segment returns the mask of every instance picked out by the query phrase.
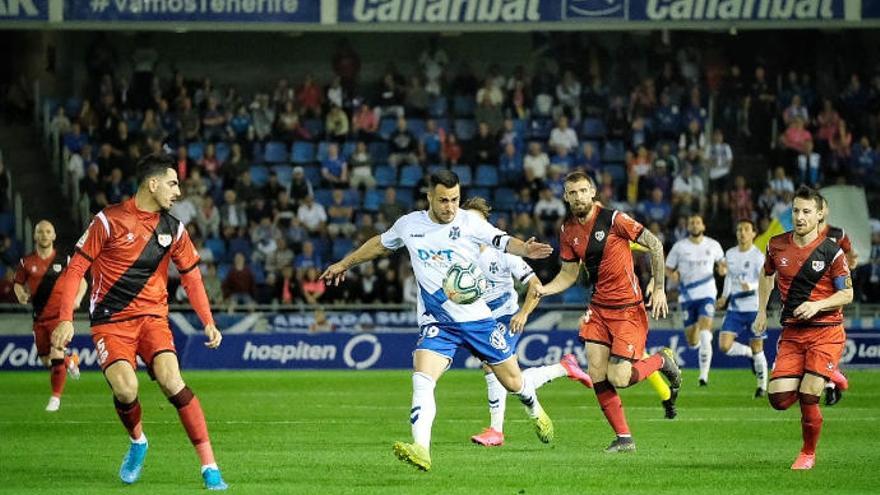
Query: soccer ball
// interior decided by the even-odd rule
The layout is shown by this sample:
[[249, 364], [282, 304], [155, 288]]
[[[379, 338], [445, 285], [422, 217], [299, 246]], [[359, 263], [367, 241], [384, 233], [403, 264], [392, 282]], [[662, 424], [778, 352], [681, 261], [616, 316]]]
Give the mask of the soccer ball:
[[458, 304], [470, 304], [479, 299], [486, 290], [487, 284], [485, 277], [479, 267], [473, 263], [455, 263], [448, 270], [443, 283], [443, 290], [448, 299]]

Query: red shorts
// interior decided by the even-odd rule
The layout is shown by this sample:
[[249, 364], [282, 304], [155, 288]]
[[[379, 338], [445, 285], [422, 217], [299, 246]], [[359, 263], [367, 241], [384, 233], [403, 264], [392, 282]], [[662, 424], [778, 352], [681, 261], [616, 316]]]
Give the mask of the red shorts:
[[92, 327], [92, 338], [96, 348], [98, 363], [103, 370], [117, 361], [127, 361], [136, 371], [138, 355], [150, 368], [155, 355], [165, 352], [176, 352], [172, 333], [165, 317], [146, 316], [120, 322], [103, 324]]
[[35, 321], [33, 324], [33, 333], [38, 356], [46, 356], [50, 353], [51, 347], [51, 336], [55, 328], [56, 328], [60, 320], [45, 320], [41, 321]]
[[786, 378], [801, 378], [806, 373], [817, 375], [829, 379], [836, 369], [844, 349], [846, 337], [842, 324], [836, 326], [804, 327], [784, 327], [777, 345], [777, 355], [771, 375], [771, 379]]
[[585, 342], [596, 343], [609, 347], [611, 355], [630, 360], [642, 359], [645, 349], [648, 327], [647, 313], [643, 304], [638, 304], [618, 309], [602, 308], [594, 305], [590, 305], [590, 318], [588, 322], [581, 322], [579, 336]]

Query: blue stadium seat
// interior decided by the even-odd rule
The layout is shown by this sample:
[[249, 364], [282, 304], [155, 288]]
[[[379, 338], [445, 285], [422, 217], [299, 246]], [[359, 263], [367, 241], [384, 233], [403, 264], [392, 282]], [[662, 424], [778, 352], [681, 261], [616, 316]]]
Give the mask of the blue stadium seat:
[[387, 142], [376, 141], [368, 144], [368, 151], [374, 163], [386, 163], [388, 159], [389, 155], [389, 146]]
[[459, 140], [464, 141], [468, 141], [472, 139], [476, 133], [477, 125], [473, 119], [463, 119], [459, 118], [454, 120], [454, 131]]
[[429, 115], [433, 118], [446, 117], [448, 110], [448, 100], [442, 96], [432, 97], [429, 103]]
[[513, 189], [505, 187], [502, 187], [495, 189], [494, 194], [493, 205], [494, 209], [505, 212], [512, 211], [517, 199], [517, 195]]
[[498, 167], [492, 165], [488, 165], [484, 164], [477, 167], [474, 184], [478, 186], [487, 187], [496, 187], [499, 183]]
[[324, 133], [324, 124], [323, 120], [319, 119], [307, 119], [303, 121], [303, 126], [307, 129], [314, 139], [319, 139]]
[[468, 165], [457, 165], [452, 168], [452, 170], [459, 178], [462, 187], [469, 187], [473, 183], [471, 167]]
[[626, 171], [625, 166], [617, 163], [603, 164], [603, 171], [608, 172], [611, 176], [615, 187], [619, 187], [626, 183]]
[[79, 115], [79, 113], [82, 107], [82, 101], [80, 98], [72, 97], [66, 100], [64, 105], [65, 109], [65, 114], [71, 121], [75, 120], [74, 118]]
[[407, 209], [412, 209], [414, 205], [415, 201], [415, 192], [414, 188], [406, 187], [396, 187], [397, 194], [396, 199]]
[[354, 246], [353, 242], [351, 239], [341, 236], [334, 239], [332, 246], [332, 251], [331, 255], [333, 260], [339, 260], [343, 258], [353, 250]]
[[416, 118], [407, 119], [408, 129], [419, 139], [424, 133], [426, 128], [425, 120]]
[[9, 212], [0, 213], [0, 233], [8, 237], [14, 237], [15, 233], [15, 219], [13, 214]]
[[549, 137], [554, 125], [552, 119], [548, 118], [534, 118], [530, 123], [530, 127], [528, 135], [529, 139], [535, 139], [543, 141], [546, 141]]
[[587, 288], [579, 284], [576, 284], [562, 293], [562, 302], [568, 304], [575, 304], [582, 305], [585, 303], [587, 296]]
[[341, 151], [341, 155], [346, 159], [355, 153], [357, 143], [354, 141], [346, 141], [343, 146]]
[[315, 187], [321, 182], [321, 169], [320, 165], [312, 164], [306, 164], [308, 165], [303, 165], [304, 175], [309, 182]]
[[217, 266], [217, 274], [218, 278], [222, 281], [226, 278], [232, 267], [230, 263], [222, 263]]
[[191, 160], [197, 161], [201, 159], [204, 154], [204, 144], [200, 142], [193, 142], [188, 144], [187, 151], [188, 155]]
[[384, 140], [388, 140], [392, 133], [396, 130], [397, 124], [397, 119], [393, 117], [385, 117], [380, 120], [378, 132], [379, 136]]
[[473, 116], [476, 105], [475, 96], [455, 96], [453, 100], [453, 114], [457, 117], [468, 117]]
[[253, 249], [249, 237], [235, 237], [230, 240], [228, 250], [230, 261], [234, 258], [235, 254], [240, 253], [244, 255], [246, 260], [250, 259]]
[[265, 283], [266, 275], [265, 271], [261, 263], [250, 263], [249, 267], [254, 277], [255, 284], [261, 284]]
[[441, 170], [448, 168], [444, 165], [440, 165], [434, 164], [436, 165], [430, 165], [426, 168], [429, 174], [433, 174]]
[[318, 144], [317, 151], [316, 160], [320, 162], [324, 161], [328, 156], [328, 150], [330, 142], [323, 141]]
[[313, 143], [302, 141], [298, 141], [293, 144], [291, 152], [291, 162], [298, 164], [304, 164], [311, 163], [316, 161], [316, 151], [315, 146]]
[[476, 197], [480, 197], [485, 199], [491, 203], [491, 189], [486, 187], [472, 187], [468, 189], [464, 195], [465, 198]]
[[320, 204], [326, 207], [332, 203], [332, 189], [321, 188], [323, 189], [314, 189], [315, 202]]
[[215, 258], [215, 262], [220, 263], [226, 261], [227, 252], [225, 242], [219, 238], [210, 237], [205, 240], [205, 246], [211, 251]]
[[283, 187], [288, 187], [292, 180], [292, 167], [289, 165], [276, 165], [271, 168], [276, 174], [279, 182]]
[[604, 122], [600, 119], [588, 117], [584, 119], [581, 128], [581, 136], [585, 139], [603, 139], [606, 134], [606, 128]]
[[369, 189], [365, 193], [362, 209], [369, 212], [376, 212], [384, 199], [384, 194], [382, 191], [375, 189]]
[[264, 155], [264, 145], [257, 141], [252, 144], [251, 149], [251, 155], [253, 158], [253, 164], [261, 164], [265, 162]]
[[525, 119], [516, 119], [513, 121], [514, 125], [514, 131], [521, 137], [525, 137], [528, 131], [529, 121]]
[[421, 166], [417, 165], [406, 165], [400, 171], [399, 185], [403, 187], [415, 187], [421, 178], [422, 178], [423, 174]]
[[288, 160], [288, 154], [286, 145], [282, 142], [274, 141], [267, 143], [264, 152], [264, 161], [270, 163], [286, 163]]
[[442, 129], [444, 131], [448, 134], [451, 131], [450, 122], [448, 118], [438, 118], [434, 120], [436, 124], [438, 129]]
[[602, 151], [602, 162], [625, 162], [626, 152], [624, 141], [616, 140], [613, 141], [608, 141], [605, 145]]
[[380, 165], [375, 168], [374, 175], [378, 187], [387, 187], [396, 185], [397, 181], [397, 172], [394, 167], [387, 165]]
[[218, 161], [222, 164], [226, 162], [231, 154], [231, 150], [229, 144], [221, 141], [215, 145], [215, 154]]
[[344, 192], [344, 201], [348, 204], [354, 206], [357, 210], [357, 206], [361, 203], [360, 192], [354, 189], [345, 189]]
[[261, 187], [265, 185], [268, 182], [269, 172], [267, 167], [263, 165], [251, 165], [250, 170], [251, 178], [254, 185]]

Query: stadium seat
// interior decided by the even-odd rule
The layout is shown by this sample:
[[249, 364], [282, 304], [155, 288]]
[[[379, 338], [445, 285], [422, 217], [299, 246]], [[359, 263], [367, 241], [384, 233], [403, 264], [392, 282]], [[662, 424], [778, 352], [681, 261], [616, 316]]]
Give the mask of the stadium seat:
[[216, 144], [215, 148], [215, 152], [217, 160], [222, 164], [226, 162], [231, 154], [231, 150], [229, 144], [221, 141]]
[[415, 138], [419, 138], [425, 133], [426, 125], [425, 120], [416, 118], [412, 118], [407, 120], [408, 125], [408, 129], [417, 137]]
[[80, 98], [72, 97], [66, 100], [64, 105], [65, 109], [65, 114], [72, 122], [76, 116], [78, 116], [80, 111], [82, 107], [82, 101]]
[[227, 255], [226, 246], [224, 240], [218, 238], [210, 237], [205, 240], [205, 246], [211, 251], [214, 256], [215, 262], [221, 263], [227, 260], [226, 255]]
[[245, 257], [245, 259], [250, 259], [253, 249], [249, 238], [243, 237], [234, 237], [229, 242], [228, 252], [230, 260], [233, 259], [235, 254], [242, 253]]
[[615, 140], [613, 141], [608, 141], [605, 146], [602, 152], [602, 162], [625, 162], [626, 153], [624, 141]]
[[417, 165], [408, 165], [401, 168], [400, 173], [399, 185], [403, 187], [415, 187], [421, 178], [422, 178], [423, 174], [421, 166]]
[[291, 161], [296, 164], [304, 164], [311, 163], [316, 161], [316, 151], [315, 146], [313, 143], [302, 141], [298, 141], [293, 144], [291, 152]]
[[3, 213], [0, 213], [0, 233], [8, 237], [14, 237], [15, 233], [15, 219], [13, 213], [7, 212]]
[[441, 170], [444, 170], [448, 168], [444, 165], [440, 165], [434, 164], [436, 165], [430, 165], [426, 168], [429, 174], [433, 174]]
[[394, 117], [385, 117], [380, 120], [378, 132], [379, 136], [384, 140], [388, 140], [397, 127], [397, 119]]
[[587, 297], [587, 289], [583, 286], [579, 284], [576, 284], [562, 293], [562, 302], [566, 304], [572, 304], [583, 305]]
[[321, 173], [321, 169], [320, 165], [314, 164], [306, 164], [308, 165], [303, 165], [304, 175], [314, 188], [319, 185], [322, 179]]
[[492, 197], [491, 194], [491, 189], [486, 187], [472, 187], [466, 190], [465, 198], [480, 197], [485, 199], [490, 202]]
[[613, 184], [617, 187], [619, 187], [626, 183], [626, 170], [624, 166], [620, 164], [616, 163], [612, 163], [608, 164], [603, 164], [603, 171], [608, 173], [612, 176]]
[[495, 189], [494, 194], [493, 205], [494, 209], [507, 212], [512, 211], [517, 199], [517, 195], [513, 189], [504, 187]]
[[528, 138], [537, 140], [546, 141], [549, 137], [554, 125], [553, 120], [549, 118], [534, 118], [530, 123]]
[[354, 141], [346, 141], [343, 146], [341, 151], [341, 155], [346, 159], [355, 153], [357, 143]]
[[251, 147], [251, 155], [253, 158], [253, 164], [260, 164], [264, 163], [265, 159], [264, 154], [264, 145], [259, 142], [254, 142]]
[[525, 119], [517, 119], [513, 121], [514, 125], [514, 131], [521, 137], [525, 137], [528, 131], [529, 121]]
[[221, 263], [217, 265], [217, 276], [221, 281], [225, 279], [231, 270], [232, 267], [230, 263]]
[[454, 122], [454, 132], [460, 141], [470, 141], [476, 133], [477, 129], [477, 123], [472, 119], [457, 118]]
[[303, 121], [303, 125], [308, 131], [311, 135], [313, 139], [319, 139], [323, 136], [324, 132], [324, 124], [323, 120], [319, 119], [307, 119]]
[[478, 166], [476, 172], [474, 184], [483, 187], [496, 187], [499, 183], [498, 169], [496, 166], [484, 164]]
[[588, 117], [584, 119], [581, 128], [581, 135], [583, 138], [588, 140], [593, 139], [603, 139], [606, 134], [606, 130], [604, 122], [600, 119]]
[[322, 189], [315, 189], [314, 192], [315, 202], [320, 204], [326, 207], [332, 203], [332, 189], [320, 188]]
[[397, 194], [396, 199], [407, 209], [412, 209], [414, 205], [415, 201], [415, 189], [408, 187], [396, 187]]
[[326, 141], [322, 141], [318, 144], [316, 158], [317, 161], [321, 162], [327, 159], [328, 155], [328, 149], [331, 143]]
[[453, 114], [457, 117], [469, 117], [473, 116], [476, 107], [475, 96], [455, 96], [453, 100]]
[[264, 161], [271, 164], [278, 163], [286, 163], [288, 160], [288, 154], [286, 145], [282, 142], [273, 141], [266, 144], [264, 152]]
[[397, 181], [397, 172], [394, 167], [387, 165], [380, 165], [375, 168], [374, 173], [374, 177], [376, 180], [378, 187], [387, 187], [396, 185]]
[[204, 154], [204, 147], [203, 143], [199, 142], [191, 142], [187, 147], [188, 157], [193, 160], [196, 161], [200, 160]]
[[352, 240], [348, 238], [340, 236], [340, 237], [335, 238], [332, 244], [331, 255], [333, 260], [339, 260], [343, 258], [348, 254], [353, 251], [354, 245]]
[[432, 97], [429, 103], [429, 114], [432, 118], [436, 118], [445, 117], [448, 111], [448, 101], [445, 97], [441, 96]]
[[468, 187], [473, 183], [472, 177], [472, 173], [470, 165], [457, 165], [452, 168], [452, 170], [459, 178], [462, 187]]
[[384, 194], [382, 191], [375, 189], [370, 189], [365, 192], [363, 204], [362, 209], [369, 212], [376, 212], [384, 199]]
[[377, 141], [369, 144], [368, 149], [370, 156], [374, 163], [386, 163], [388, 159], [389, 155], [389, 145], [385, 142]]
[[263, 165], [252, 165], [250, 168], [250, 172], [252, 181], [255, 186], [260, 187], [264, 186], [268, 182], [269, 172], [267, 167]]
[[292, 167], [289, 165], [276, 165], [271, 168], [276, 173], [279, 183], [286, 188], [289, 186], [292, 180]]
[[261, 284], [265, 283], [266, 278], [266, 274], [262, 264], [260, 263], [253, 262], [248, 265], [254, 277], [254, 282], [257, 284]]

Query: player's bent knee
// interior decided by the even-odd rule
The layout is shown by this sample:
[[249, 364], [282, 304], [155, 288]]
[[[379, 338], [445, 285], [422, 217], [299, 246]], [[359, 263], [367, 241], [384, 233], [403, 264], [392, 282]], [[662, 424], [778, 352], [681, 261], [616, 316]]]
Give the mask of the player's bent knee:
[[785, 410], [787, 409], [798, 400], [798, 393], [792, 390], [791, 391], [777, 392], [769, 394], [769, 401], [772, 407], [777, 410]]

